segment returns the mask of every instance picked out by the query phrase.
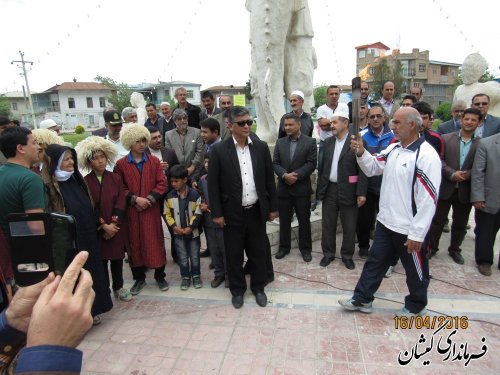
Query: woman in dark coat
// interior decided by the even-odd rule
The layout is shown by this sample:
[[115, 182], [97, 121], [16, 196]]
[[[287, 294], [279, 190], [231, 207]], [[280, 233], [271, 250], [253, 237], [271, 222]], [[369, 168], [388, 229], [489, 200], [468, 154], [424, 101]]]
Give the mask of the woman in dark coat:
[[[99, 243], [97, 231], [98, 222], [88, 188], [77, 166], [77, 158], [75, 150], [65, 146], [53, 144], [47, 147], [46, 154], [49, 159], [49, 166], [52, 179], [49, 185], [49, 210], [55, 212], [62, 212], [74, 216], [76, 221], [78, 247], [89, 252], [89, 258], [85, 267], [91, 274], [93, 281], [93, 286], [96, 296], [92, 310], [95, 325], [100, 322], [98, 315], [110, 310], [113, 305], [111, 300], [109, 287], [106, 281], [102, 264], [102, 258], [99, 251]], [[74, 255], [67, 258], [67, 265], [72, 259]]]

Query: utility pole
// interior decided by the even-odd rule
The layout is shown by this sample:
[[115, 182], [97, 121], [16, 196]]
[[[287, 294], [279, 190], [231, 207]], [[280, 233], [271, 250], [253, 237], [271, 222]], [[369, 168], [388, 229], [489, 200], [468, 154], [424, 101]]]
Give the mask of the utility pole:
[[24, 58], [24, 52], [20, 51], [19, 51], [21, 58], [21, 60], [15, 60], [11, 61], [11, 64], [17, 63], [21, 63], [26, 85], [28, 98], [29, 102], [29, 105], [32, 118], [34, 129], [38, 128], [37, 127], [32, 100], [29, 86], [27, 73], [25, 65], [28, 64], [34, 65], [32, 61], [25, 61]]

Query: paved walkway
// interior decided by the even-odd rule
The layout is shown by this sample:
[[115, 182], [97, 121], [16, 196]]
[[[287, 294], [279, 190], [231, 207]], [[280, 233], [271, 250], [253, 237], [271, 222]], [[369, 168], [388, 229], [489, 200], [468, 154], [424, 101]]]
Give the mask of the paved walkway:
[[[343, 311], [336, 302], [340, 298], [349, 297], [359, 277], [364, 261], [356, 258], [356, 269], [349, 272], [338, 258], [327, 268], [320, 267], [321, 251], [319, 241], [313, 244], [313, 261], [308, 264], [303, 262], [296, 249], [283, 260], [274, 260], [277, 279], [266, 288], [270, 304], [265, 308], [258, 307], [250, 291], [245, 296], [245, 305], [237, 311], [230, 304], [230, 292], [221, 285], [217, 290], [210, 287], [212, 272], [208, 270], [209, 259], [202, 258], [203, 289], [179, 291], [180, 279], [178, 267], [169, 260], [166, 277], [171, 286], [168, 292], [159, 292], [150, 272], [147, 280], [148, 286], [129, 303], [116, 301], [114, 310], [102, 316], [102, 324], [92, 329], [80, 346], [84, 353], [84, 374], [171, 374], [179, 375], [198, 374], [251, 375], [374, 374], [478, 374], [500, 374], [500, 271], [494, 265], [492, 277], [485, 277], [478, 273], [473, 258], [473, 238], [470, 230], [464, 244], [465, 266], [456, 265], [447, 254], [445, 245], [450, 235], [443, 234], [441, 251], [431, 261], [432, 280], [429, 289], [429, 308], [442, 314], [468, 317], [468, 329], [444, 329], [433, 334], [437, 329], [395, 329], [394, 312], [400, 309], [407, 290], [402, 266], [398, 265], [394, 276], [384, 280], [377, 296], [397, 302], [375, 299], [373, 315]], [[125, 264], [126, 288], [131, 286], [133, 277]], [[398, 364], [398, 354], [407, 365]], [[409, 356], [415, 348], [417, 355]]]

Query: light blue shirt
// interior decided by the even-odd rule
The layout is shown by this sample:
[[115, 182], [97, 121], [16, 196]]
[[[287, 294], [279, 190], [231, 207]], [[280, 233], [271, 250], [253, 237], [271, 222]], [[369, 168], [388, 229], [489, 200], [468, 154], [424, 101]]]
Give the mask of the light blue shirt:
[[473, 138], [474, 140], [474, 134], [470, 139], [466, 141], [462, 139], [461, 133], [461, 131], [459, 135], [460, 143], [460, 168], [462, 168], [464, 162], [470, 150], [472, 143]]

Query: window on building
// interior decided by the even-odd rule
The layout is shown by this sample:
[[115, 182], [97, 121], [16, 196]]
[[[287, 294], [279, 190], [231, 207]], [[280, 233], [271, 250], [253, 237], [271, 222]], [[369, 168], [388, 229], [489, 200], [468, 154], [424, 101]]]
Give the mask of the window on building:
[[100, 97], [99, 100], [100, 109], [101, 108], [105, 108], [106, 106], [106, 99], [104, 97]]
[[359, 58], [365, 58], [366, 54], [366, 51], [364, 50], [360, 50], [358, 54]]
[[187, 95], [188, 100], [189, 99], [193, 99], [194, 95], [194, 94], [193, 90], [188, 90], [186, 91]]
[[[56, 112], [60, 112], [60, 110], [59, 101], [52, 101], [51, 104], [52, 111]], [[73, 102], [73, 109], [74, 107], [74, 100]], [[69, 105], [69, 100], [68, 103]]]
[[75, 102], [74, 98], [68, 98], [68, 108], [70, 108], [74, 109], [75, 107]]
[[439, 75], [443, 76], [447, 76], [448, 74], [449, 67], [447, 66], [441, 66], [441, 74]]
[[93, 108], [93, 98], [91, 97], [87, 97], [86, 100], [87, 104], [87, 108]]
[[424, 63], [419, 63], [419, 72], [426, 72], [426, 64]]
[[89, 115], [89, 125], [94, 125], [95, 123], [95, 119], [94, 115]]
[[12, 110], [16, 111], [18, 110], [18, 106], [17, 103], [14, 102], [10, 104], [12, 104]]

